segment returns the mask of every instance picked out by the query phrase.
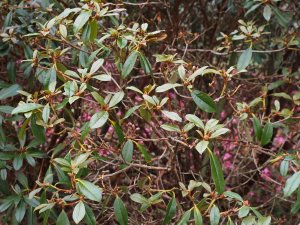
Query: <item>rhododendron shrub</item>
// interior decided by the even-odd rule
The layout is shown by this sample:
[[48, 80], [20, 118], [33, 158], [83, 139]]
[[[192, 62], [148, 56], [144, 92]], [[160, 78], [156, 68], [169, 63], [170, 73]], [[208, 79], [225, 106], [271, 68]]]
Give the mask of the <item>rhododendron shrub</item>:
[[0, 57], [0, 214], [1, 224], [55, 224], [59, 225], [78, 224], [197, 224], [241, 224], [245, 225], [296, 224], [300, 223], [300, 138], [299, 134], [300, 104], [299, 76], [300, 24], [298, 1], [264, 1], [256, 0], [236, 1], [128, 1], [74, 0], [16, 1], [5, 0], [0, 3], [1, 20]]

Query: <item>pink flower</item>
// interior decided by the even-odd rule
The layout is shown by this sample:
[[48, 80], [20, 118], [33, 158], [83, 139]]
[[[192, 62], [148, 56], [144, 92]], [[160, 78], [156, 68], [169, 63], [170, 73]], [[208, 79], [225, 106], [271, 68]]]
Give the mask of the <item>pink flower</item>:
[[264, 168], [261, 173], [261, 177], [266, 180], [269, 180], [271, 177], [271, 173], [269, 169], [268, 168]]
[[223, 156], [223, 160], [225, 161], [231, 159], [232, 157], [232, 155], [228, 153], [225, 153]]

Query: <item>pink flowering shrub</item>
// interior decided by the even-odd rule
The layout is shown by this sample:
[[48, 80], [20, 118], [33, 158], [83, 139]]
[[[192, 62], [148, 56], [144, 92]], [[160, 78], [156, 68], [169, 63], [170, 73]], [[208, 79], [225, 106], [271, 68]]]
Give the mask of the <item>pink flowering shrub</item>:
[[89, 225], [104, 224], [196, 224], [259, 225], [300, 223], [300, 138], [299, 133], [300, 123], [299, 56], [300, 38], [299, 33], [300, 19], [297, 1], [254, 0], [238, 1], [165, 1], [35, 0], [5, 1], [0, 1], [0, 68], [0, 224], [85, 224]]

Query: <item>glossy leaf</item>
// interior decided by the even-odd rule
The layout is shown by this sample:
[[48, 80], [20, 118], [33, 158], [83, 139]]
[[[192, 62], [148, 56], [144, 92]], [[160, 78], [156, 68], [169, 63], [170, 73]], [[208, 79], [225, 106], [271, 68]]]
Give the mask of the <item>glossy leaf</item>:
[[173, 196], [171, 200], [169, 202], [167, 206], [166, 213], [163, 223], [163, 225], [169, 224], [174, 216], [175, 216], [176, 212], [177, 202], [176, 203], [176, 198]]
[[80, 202], [76, 204], [73, 210], [73, 212], [72, 217], [75, 223], [78, 224], [84, 217], [86, 212], [85, 209], [84, 203], [81, 200]]
[[214, 102], [212, 98], [205, 93], [196, 90], [191, 93], [192, 97], [197, 106], [204, 111], [210, 113], [216, 112], [217, 108], [217, 106], [215, 102]]
[[118, 197], [116, 197], [116, 198], [113, 205], [114, 209], [114, 211], [116, 219], [120, 225], [127, 225], [128, 223], [128, 214], [125, 206], [122, 200]]
[[139, 54], [137, 51], [133, 51], [128, 57], [125, 62], [123, 66], [122, 73], [122, 78], [124, 79], [130, 74], [133, 69], [136, 62], [137, 58]]
[[261, 140], [261, 145], [264, 146], [270, 142], [273, 135], [273, 127], [272, 123], [268, 122], [267, 122], [264, 127], [262, 131]]
[[220, 194], [221, 194], [224, 192], [225, 188], [225, 182], [221, 165], [218, 158], [215, 156], [213, 152], [210, 152], [210, 156], [209, 154], [210, 160], [210, 164], [212, 176], [214, 182], [216, 187], [217, 192]]
[[237, 65], [237, 70], [240, 71], [246, 68], [249, 64], [251, 60], [252, 56], [252, 47], [249, 47], [248, 49], [243, 52], [239, 58]]
[[122, 156], [125, 161], [125, 162], [130, 163], [132, 161], [133, 149], [133, 142], [130, 140], [128, 140], [125, 144], [122, 150]]
[[292, 176], [288, 178], [284, 188], [283, 190], [285, 198], [286, 197], [288, 197], [296, 191], [296, 190], [300, 185], [300, 172], [297, 172], [292, 175]]

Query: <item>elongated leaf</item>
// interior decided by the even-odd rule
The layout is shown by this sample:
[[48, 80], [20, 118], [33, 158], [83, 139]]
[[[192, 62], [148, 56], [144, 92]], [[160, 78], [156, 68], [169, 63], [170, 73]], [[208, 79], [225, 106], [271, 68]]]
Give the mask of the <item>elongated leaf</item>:
[[253, 125], [255, 137], [260, 141], [261, 140], [262, 130], [261, 124], [257, 117], [255, 116], [253, 116]]
[[152, 68], [150, 63], [148, 59], [141, 53], [139, 55], [139, 59], [142, 67], [146, 75], [147, 74], [152, 74]]
[[161, 128], [168, 131], [172, 132], [176, 132], [180, 133], [180, 128], [178, 126], [169, 124], [165, 124], [161, 125]]
[[70, 223], [67, 215], [64, 210], [62, 210], [57, 219], [56, 224], [57, 225], [70, 225]]
[[162, 113], [168, 118], [175, 121], [182, 122], [182, 119], [177, 113], [164, 110], [162, 110]]
[[124, 160], [128, 163], [130, 163], [132, 161], [133, 149], [133, 142], [130, 140], [128, 140], [125, 144], [122, 150], [122, 156]]
[[15, 212], [15, 217], [18, 222], [21, 222], [23, 219], [25, 215], [26, 211], [25, 205], [23, 201], [21, 201], [18, 205]]
[[198, 208], [196, 207], [194, 207], [194, 213], [195, 225], [202, 225], [203, 223], [202, 215], [201, 214]]
[[137, 51], [133, 51], [128, 57], [125, 62], [123, 66], [122, 73], [122, 78], [125, 79], [131, 72], [136, 62], [137, 58], [139, 54]]
[[6, 88], [4, 88], [1, 90], [0, 91], [0, 100], [6, 99], [7, 98], [12, 97], [18, 94], [18, 91], [22, 89], [21, 88], [18, 84], [13, 84], [15, 85], [12, 85]]
[[181, 219], [178, 223], [177, 225], [186, 225], [188, 222], [190, 218], [191, 212], [191, 210], [187, 210], [189, 211], [186, 211], [183, 215]]
[[279, 24], [283, 27], [287, 27], [292, 17], [292, 15], [291, 14], [287, 12], [283, 12], [278, 9], [277, 7], [270, 5], [271, 8], [274, 13], [275, 17]]
[[224, 192], [224, 196], [229, 197], [233, 199], [235, 199], [239, 201], [243, 202], [243, 201], [242, 197], [238, 194], [234, 192], [229, 191], [225, 191], [227, 192]]
[[12, 112], [12, 114], [24, 113], [27, 112], [43, 107], [44, 106], [39, 104], [33, 103], [23, 103], [25, 104], [21, 104], [16, 107]]
[[174, 216], [176, 212], [176, 210], [177, 204], [176, 199], [173, 195], [173, 197], [170, 202], [169, 202], [167, 206], [166, 215], [163, 222], [163, 225], [169, 224], [172, 219]]
[[201, 92], [197, 90], [194, 90], [191, 95], [192, 95], [192, 97], [197, 106], [204, 111], [210, 113], [216, 112], [217, 108], [217, 106], [215, 102], [214, 102], [212, 98], [205, 93]]
[[251, 60], [252, 56], [252, 47], [249, 47], [248, 49], [243, 52], [239, 58], [237, 65], [237, 70], [240, 71], [246, 68], [249, 64]]
[[73, 30], [75, 34], [86, 24], [90, 17], [92, 13], [92, 11], [83, 10], [77, 17], [74, 22], [73, 26]]
[[137, 148], [139, 149], [142, 154], [142, 155], [146, 161], [147, 162], [151, 162], [151, 156], [147, 149], [144, 145], [137, 143], [136, 144]]
[[125, 114], [123, 119], [126, 119], [130, 116], [138, 109], [142, 106], [141, 105], [138, 105], [134, 106], [128, 110]]
[[42, 143], [44, 143], [46, 140], [45, 131], [44, 127], [40, 126], [41, 125], [36, 124], [36, 117], [34, 114], [31, 118], [31, 129], [33, 134], [37, 139], [38, 140]]
[[78, 224], [84, 217], [86, 212], [85, 209], [84, 203], [81, 200], [79, 203], [78, 202], [74, 208], [73, 212], [72, 217], [75, 223]]
[[103, 64], [104, 63], [104, 59], [101, 58], [99, 59], [93, 63], [91, 68], [90, 70], [90, 74], [93, 74], [97, 72]]
[[178, 83], [173, 84], [169, 83], [165, 83], [167, 84], [164, 84], [160, 86], [159, 85], [156, 89], [156, 92], [164, 92], [168, 90], [172, 89], [176, 87], [183, 86], [180, 84], [176, 84]]
[[242, 206], [239, 211], [238, 213], [238, 217], [241, 218], [245, 217], [249, 214], [250, 208], [247, 206]]
[[85, 206], [85, 213], [86, 211], [84, 218], [85, 223], [88, 225], [96, 225], [96, 219], [94, 214], [91, 208], [86, 204], [84, 204]]
[[99, 112], [95, 114], [91, 117], [90, 124], [90, 128], [95, 129], [103, 126], [107, 121], [109, 116], [108, 112], [104, 111], [100, 111], [102, 112]]
[[208, 141], [203, 140], [199, 142], [196, 146], [196, 150], [201, 154], [204, 154], [202, 153], [206, 150], [209, 143]]
[[267, 122], [264, 127], [262, 131], [261, 140], [261, 145], [264, 146], [270, 142], [273, 135], [273, 127], [272, 123], [268, 122]]
[[210, 225], [218, 225], [220, 220], [220, 212], [217, 206], [214, 205], [211, 209], [210, 212]]
[[118, 197], [116, 197], [116, 198], [113, 205], [114, 209], [114, 214], [115, 212], [116, 219], [120, 225], [127, 225], [128, 223], [128, 214], [125, 206], [122, 200]]
[[263, 12], [263, 15], [266, 20], [269, 21], [271, 17], [272, 11], [270, 6], [269, 5], [265, 5]]
[[225, 182], [221, 165], [220, 164], [219, 159], [215, 156], [213, 152], [210, 152], [210, 162], [212, 177], [216, 187], [217, 192], [220, 194], [221, 194], [224, 192], [225, 188]]
[[102, 198], [102, 189], [97, 186], [94, 184], [88, 181], [84, 180], [78, 180], [77, 184], [80, 191], [84, 196], [91, 200], [95, 201], [100, 202]]
[[142, 204], [148, 204], [148, 201], [145, 197], [138, 193], [135, 193], [130, 196], [130, 197], [132, 201]]
[[115, 93], [111, 99], [109, 103], [109, 108], [111, 108], [118, 104], [123, 99], [125, 94], [123, 93], [125, 92], [121, 91], [116, 93]]
[[285, 197], [289, 197], [300, 185], [300, 172], [295, 172], [297, 173], [294, 173], [291, 177], [287, 179], [287, 181], [283, 190], [284, 194]]

